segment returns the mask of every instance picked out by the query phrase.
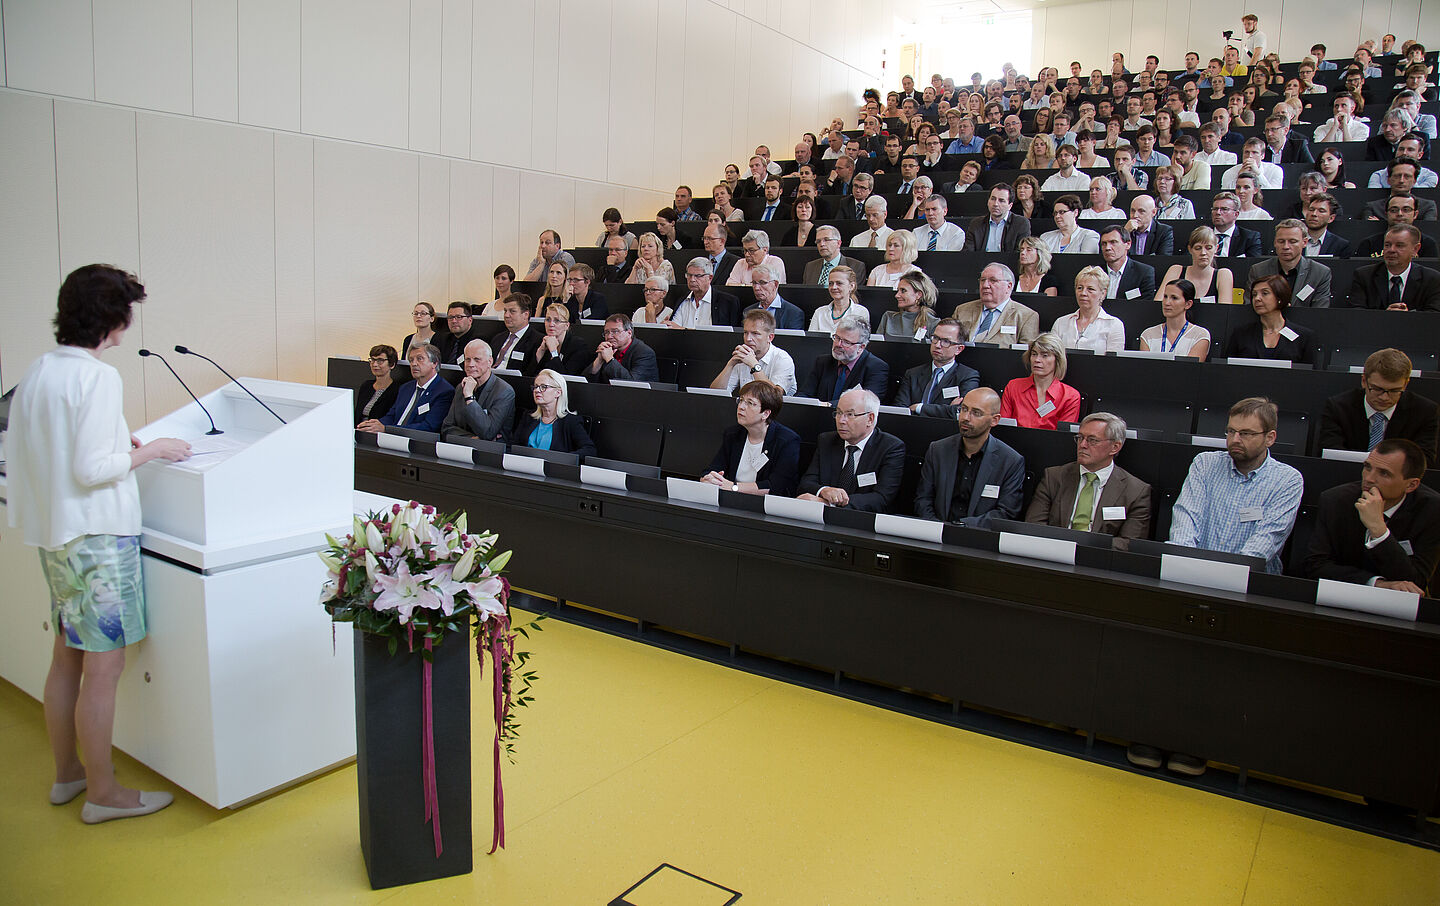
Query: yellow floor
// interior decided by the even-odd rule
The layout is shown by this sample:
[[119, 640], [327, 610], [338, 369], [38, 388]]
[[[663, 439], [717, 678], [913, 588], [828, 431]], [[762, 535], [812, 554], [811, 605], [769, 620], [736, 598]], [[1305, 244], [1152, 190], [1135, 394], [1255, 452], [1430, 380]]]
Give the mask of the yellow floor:
[[[358, 845], [354, 767], [347, 767], [239, 811], [217, 812], [185, 795], [160, 816], [93, 827], [81, 825], [79, 801], [57, 809], [44, 801], [51, 779], [40, 704], [0, 682], [0, 903], [430, 903], [439, 900], [509, 904], [606, 904], [664, 863], [740, 892], [742, 904], [1010, 903], [1277, 904], [1428, 904], [1440, 903], [1440, 854], [809, 691], [555, 621], [531, 641], [541, 676], [537, 703], [524, 717], [519, 763], [507, 771], [508, 850], [488, 857], [488, 748], [476, 748], [476, 869], [468, 876], [376, 892], [369, 891]], [[638, 906], [723, 903], [730, 895], [667, 868], [627, 897]], [[150, 787], [167, 785], [123, 755], [118, 762], [123, 781]], [[477, 695], [477, 739], [488, 703]]]

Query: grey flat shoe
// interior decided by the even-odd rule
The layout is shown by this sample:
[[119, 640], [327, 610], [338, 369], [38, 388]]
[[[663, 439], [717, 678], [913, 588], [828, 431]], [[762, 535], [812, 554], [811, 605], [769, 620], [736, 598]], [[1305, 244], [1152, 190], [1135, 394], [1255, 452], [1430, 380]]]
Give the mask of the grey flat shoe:
[[69, 803], [87, 788], [87, 779], [83, 778], [76, 781], [53, 784], [49, 798], [50, 803], [57, 806]]
[[174, 798], [171, 793], [160, 791], [141, 791], [140, 796], [140, 805], [132, 808], [120, 808], [103, 806], [86, 801], [82, 813], [82, 821], [87, 824], [97, 824], [112, 820], [142, 816], [157, 812], [172, 804]]

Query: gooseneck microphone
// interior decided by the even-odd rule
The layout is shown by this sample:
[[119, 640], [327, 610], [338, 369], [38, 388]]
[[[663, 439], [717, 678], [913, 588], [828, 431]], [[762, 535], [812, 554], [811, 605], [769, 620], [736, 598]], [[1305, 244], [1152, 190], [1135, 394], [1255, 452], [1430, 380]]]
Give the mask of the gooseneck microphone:
[[193, 355], [203, 359], [214, 366], [264, 408], [268, 412], [279, 420], [281, 424], [289, 424], [263, 401], [220, 365], [212, 359], [200, 353], [194, 351], [182, 345], [176, 345], [174, 348], [177, 353], [188, 355]]
[[142, 357], [155, 357], [160, 360], [193, 399], [206, 415], [211, 425], [211, 430], [206, 432], [206, 436], [223, 434], [224, 432], [217, 428], [212, 416], [192, 391], [168, 363], [164, 357], [147, 349], [143, 348], [137, 352]]

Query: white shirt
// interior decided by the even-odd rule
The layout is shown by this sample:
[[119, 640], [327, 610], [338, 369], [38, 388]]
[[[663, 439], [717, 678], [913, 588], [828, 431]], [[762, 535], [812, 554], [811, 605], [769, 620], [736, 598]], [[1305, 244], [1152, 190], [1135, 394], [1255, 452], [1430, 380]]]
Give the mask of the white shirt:
[[1117, 207], [1112, 206], [1109, 210], [1103, 212], [1099, 212], [1089, 208], [1084, 209], [1077, 215], [1077, 219], [1123, 220], [1127, 220], [1127, 216], [1124, 211]]
[[1237, 220], [1274, 220], [1273, 216], [1262, 208], [1258, 207], [1247, 211], [1243, 210], [1237, 214]]
[[758, 443], [745, 442], [740, 460], [736, 470], [736, 483], [753, 482], [757, 480], [758, 472], [763, 466], [763, 440]]
[[[1440, 179], [1434, 171], [1425, 167], [1421, 167], [1419, 175], [1415, 184], [1415, 188], [1434, 188], [1440, 184]], [[1367, 188], [1389, 188], [1389, 181], [1388, 172], [1383, 168], [1373, 173], [1367, 183]]]
[[7, 447], [8, 465], [8, 505], [10, 526], [23, 526], [25, 543], [54, 551], [84, 534], [139, 535], [142, 527], [138, 487], [131, 471], [130, 432], [123, 416], [123, 386], [119, 371], [79, 347], [60, 346], [37, 359], [28, 369], [17, 390], [10, 417]]
[[887, 226], [883, 226], [877, 230], [868, 229], [856, 235], [849, 245], [853, 248], [869, 248], [872, 235], [876, 238], [874, 248], [884, 249], [888, 237], [895, 231]]
[[1082, 171], [1075, 169], [1070, 177], [1063, 176], [1058, 172], [1048, 177], [1041, 186], [1042, 192], [1063, 191], [1074, 191], [1083, 192], [1088, 191], [1091, 181], [1091, 177]]
[[1283, 187], [1283, 171], [1279, 165], [1262, 161], [1255, 164], [1240, 164], [1229, 168], [1222, 174], [1221, 189], [1234, 189], [1236, 180], [1240, 172], [1246, 169], [1252, 169], [1257, 172], [1259, 189], [1279, 189]]
[[[772, 383], [780, 387], [786, 396], [793, 396], [797, 389], [795, 369], [792, 357], [773, 343], [766, 355], [758, 359], [757, 363]], [[735, 365], [728, 376], [725, 389], [730, 392], [756, 379], [748, 366], [742, 362]]]
[[680, 303], [673, 317], [674, 322], [685, 328], [708, 327], [713, 325], [711, 311], [711, 292], [708, 288], [703, 298], [697, 303], [693, 296], [688, 296]]
[[1255, 32], [1244, 35], [1241, 42], [1241, 63], [1250, 64], [1258, 58], [1264, 57], [1268, 44], [1266, 35], [1257, 28]]
[[1126, 348], [1126, 336], [1123, 322], [1101, 308], [1096, 317], [1082, 333], [1078, 330], [1078, 311], [1059, 317], [1052, 326], [1052, 330], [1067, 349], [1088, 349], [1102, 355], [1107, 352], [1122, 351]]
[[[954, 224], [946, 221], [938, 231], [938, 238], [935, 250], [947, 250], [960, 251], [964, 249], [965, 236], [962, 230]], [[914, 230], [918, 250], [923, 252], [929, 249], [930, 236], [933, 232], [928, 223]]]
[[1218, 147], [1215, 152], [1196, 152], [1194, 159], [1206, 162], [1212, 167], [1233, 165], [1238, 163], [1238, 156], [1234, 153]]
[[1338, 127], [1333, 117], [1328, 120], [1316, 129], [1314, 134], [1316, 142], [1350, 141], [1366, 141], [1370, 136], [1370, 126], [1352, 116], [1343, 129]]
[[1059, 230], [1048, 231], [1039, 237], [1039, 241], [1054, 253], [1076, 253], [1099, 254], [1099, 235], [1096, 231], [1077, 226], [1068, 243], [1065, 242], [1063, 235]]
[[[1099, 507], [1101, 497], [1103, 490], [1114, 470], [1114, 460], [1104, 468], [1094, 472], [1095, 477], [1093, 486], [1092, 507], [1090, 515], [1092, 527], [1095, 521], [1094, 516]], [[1073, 522], [1078, 508], [1079, 494], [1084, 487], [1084, 476], [1086, 472], [1083, 466], [1079, 466], [1080, 472], [1080, 483], [1077, 487], [1076, 501], [1072, 509], [1069, 525]]]

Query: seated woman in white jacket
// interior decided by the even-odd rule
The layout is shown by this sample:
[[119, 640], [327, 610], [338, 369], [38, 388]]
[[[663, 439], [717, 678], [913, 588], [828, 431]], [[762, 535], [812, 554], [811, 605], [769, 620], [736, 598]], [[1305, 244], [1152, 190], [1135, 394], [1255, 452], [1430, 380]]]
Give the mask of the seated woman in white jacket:
[[1052, 205], [1052, 214], [1057, 226], [1056, 230], [1048, 231], [1039, 237], [1041, 242], [1053, 253], [1099, 254], [1099, 235], [1096, 231], [1078, 226], [1078, 216], [1081, 210], [1081, 203], [1079, 197], [1073, 194], [1066, 194], [1057, 199]]
[[1082, 269], [1075, 278], [1076, 312], [1062, 316], [1056, 320], [1051, 331], [1058, 336], [1066, 349], [1087, 349], [1099, 354], [1124, 350], [1126, 343], [1125, 327], [1122, 321], [1106, 312], [1102, 306], [1109, 287], [1109, 277], [1103, 268], [1092, 265]]

